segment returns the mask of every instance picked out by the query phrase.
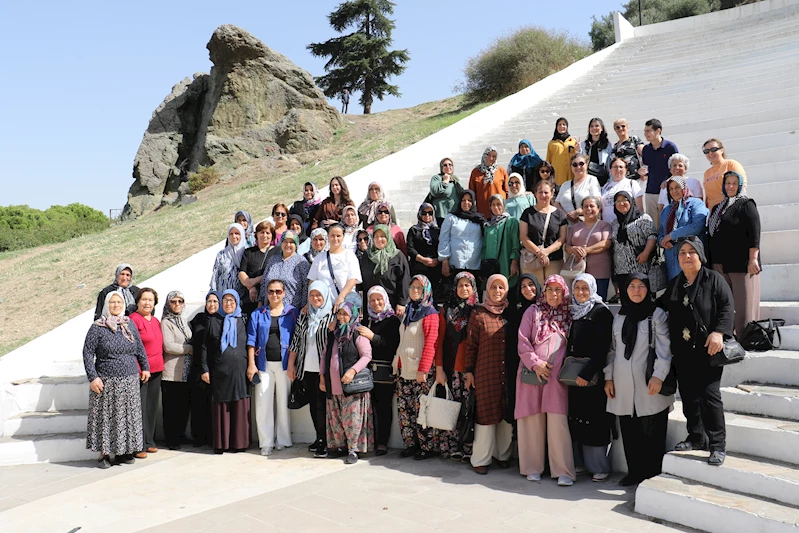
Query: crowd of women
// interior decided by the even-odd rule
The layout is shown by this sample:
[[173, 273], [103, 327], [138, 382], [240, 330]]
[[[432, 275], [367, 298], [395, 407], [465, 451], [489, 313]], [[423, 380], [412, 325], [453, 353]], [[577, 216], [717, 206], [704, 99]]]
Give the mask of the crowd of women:
[[[655, 118], [645, 123], [646, 144], [629, 133], [626, 119], [613, 123], [619, 140], [612, 144], [601, 119], [591, 119], [584, 143], [570, 136], [566, 119], [559, 118], [544, 161], [525, 139], [505, 169], [497, 163], [497, 149], [489, 146], [464, 185], [455, 173], [453, 159], [443, 158], [413, 227], [403, 232], [379, 182], [370, 183], [365, 200], [356, 205], [343, 178], [334, 176], [324, 199], [314, 183], [305, 183], [302, 200], [273, 206], [270, 217], [255, 224], [247, 211], [236, 212], [223, 250], [216, 257], [205, 307], [189, 321], [182, 292], [169, 292], [160, 321], [152, 315], [159, 298], [155, 290], [133, 286], [133, 267], [119, 264], [114, 281], [99, 294], [95, 319], [85, 340], [84, 359], [91, 390], [87, 447], [100, 453], [101, 468], [156, 453], [155, 424], [160, 390], [166, 445], [179, 450], [190, 418], [193, 445], [211, 445], [216, 453], [243, 451], [250, 446], [251, 407], [262, 456], [293, 445], [289, 411], [308, 404], [317, 439], [308, 448], [317, 457], [342, 457], [351, 465], [364, 453], [387, 454], [396, 396], [403, 456], [420, 460], [438, 456], [470, 464], [479, 475], [493, 465], [505, 469], [516, 456], [521, 474], [537, 482], [546, 470], [562, 486], [571, 485], [582, 470], [601, 482], [612, 472], [610, 449], [618, 418], [629, 472], [620, 483], [629, 485], [658, 474], [665, 449], [667, 421], [678, 386], [689, 431], [677, 450], [710, 450], [709, 464], [722, 465], [725, 457], [725, 432], [720, 390], [721, 369], [713, 360], [725, 343], [759, 315], [760, 229], [756, 204], [746, 196], [745, 172], [714, 138], [702, 146], [710, 165], [703, 184], [686, 177], [689, 161], [661, 136], [662, 126]], [[474, 431], [443, 431], [418, 423], [421, 396], [447, 388], [468, 413]], [[615, 318], [605, 301], [622, 303]]]

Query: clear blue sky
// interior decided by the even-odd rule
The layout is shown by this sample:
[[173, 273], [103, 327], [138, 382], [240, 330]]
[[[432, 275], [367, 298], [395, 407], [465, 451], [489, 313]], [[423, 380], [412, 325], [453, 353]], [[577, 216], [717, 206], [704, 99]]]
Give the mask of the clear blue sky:
[[[23, 204], [42, 209], [54, 204], [80, 202], [105, 211], [123, 207], [132, 178], [132, 162], [152, 113], [178, 81], [197, 72], [208, 72], [211, 66], [205, 46], [216, 27], [227, 22], [238, 25], [316, 76], [323, 74], [323, 60], [311, 57], [304, 46], [335, 36], [325, 18], [340, 2], [311, 0], [291, 2], [236, 0], [227, 2], [142, 0], [127, 2], [73, 1], [15, 2], [0, 0], [0, 62], [3, 72], [0, 88], [0, 206]], [[620, 0], [552, 2], [425, 0], [398, 0], [395, 9], [395, 48], [407, 48], [412, 58], [405, 73], [392, 81], [401, 87], [402, 97], [376, 101], [372, 111], [406, 107], [451, 96], [467, 60], [500, 36], [527, 24], [566, 30], [586, 41], [592, 15], [601, 15], [620, 7]], [[350, 110], [360, 112], [360, 107], [351, 104]]]

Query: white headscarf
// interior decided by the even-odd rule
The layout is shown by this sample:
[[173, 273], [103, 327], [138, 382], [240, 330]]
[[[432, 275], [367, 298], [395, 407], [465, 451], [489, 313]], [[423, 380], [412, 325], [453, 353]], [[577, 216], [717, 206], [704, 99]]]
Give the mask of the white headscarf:
[[511, 192], [508, 193], [507, 199], [522, 197], [528, 194], [527, 193], [524, 180], [524, 178], [519, 174], [515, 172], [510, 174], [508, 181], [509, 183], [515, 176], [520, 181], [520, 185], [519, 192], [515, 194]]
[[[585, 273], [578, 274], [572, 283], [571, 289], [572, 289], [570, 310], [573, 320], [579, 320], [588, 314], [596, 304], [600, 304], [606, 307], [602, 299], [597, 293], [597, 284], [595, 279], [592, 275]], [[574, 295], [574, 287], [578, 281], [583, 281], [588, 284], [590, 292], [590, 298], [582, 303], [577, 302]]]
[[223, 251], [224, 255], [229, 258], [232, 263], [238, 268], [240, 265], [243, 254], [246, 248], [246, 237], [244, 227], [237, 223], [229, 225], [227, 232], [228, 236], [232, 228], [238, 231], [241, 237], [239, 244], [234, 247], [228, 240], [225, 248]]

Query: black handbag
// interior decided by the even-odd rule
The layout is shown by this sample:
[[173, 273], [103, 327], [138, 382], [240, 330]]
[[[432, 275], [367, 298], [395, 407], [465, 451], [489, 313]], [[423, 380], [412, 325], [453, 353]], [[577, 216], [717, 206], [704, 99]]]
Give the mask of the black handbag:
[[459, 415], [456, 430], [458, 433], [458, 440], [461, 446], [468, 444], [473, 443], [474, 439], [474, 428], [476, 413], [476, 397], [473, 390], [468, 398], [462, 405]]
[[588, 174], [592, 176], [596, 177], [600, 184], [603, 185], [608, 182], [609, 178], [609, 173], [606, 166], [593, 162], [589, 162]]
[[[568, 386], [577, 386], [576, 380], [584, 370], [590, 363], [591, 361], [590, 357], [581, 357], [569, 356], [565, 358], [559, 374], [559, 381]], [[598, 373], [595, 373], [586, 386], [596, 386], [598, 382]]]
[[[648, 320], [649, 344], [649, 349], [645, 376], [647, 384], [652, 377], [654, 372], [654, 368], [657, 357], [654, 340], [652, 319], [651, 316]], [[666, 396], [670, 396], [675, 394], [677, 390], [677, 383], [675, 367], [672, 361], [669, 373], [663, 381], [659, 394]]]
[[288, 408], [294, 410], [299, 409], [310, 403], [311, 395], [311, 391], [308, 390], [303, 380], [299, 379], [295, 379], [291, 385], [288, 403]]
[[[722, 350], [710, 357], [709, 365], [712, 367], [720, 367], [738, 363], [745, 358], [745, 350], [737, 340], [733, 337], [728, 337], [724, 336]], [[708, 331], [700, 315], [692, 303], [690, 305], [696, 321], [705, 338], [709, 335]]]
[[[740, 336], [740, 343], [743, 348], [748, 351], [766, 351], [779, 348], [781, 344], [781, 335], [778, 327], [785, 326], [785, 320], [781, 319], [770, 319], [749, 322], [745, 327], [743, 332]], [[775, 334], [777, 338], [776, 345], [774, 342]]]
[[373, 360], [368, 364], [372, 374], [373, 383], [382, 384], [393, 384], [395, 381], [395, 377], [391, 363]]
[[345, 394], [352, 394], [368, 392], [373, 389], [374, 385], [372, 373], [368, 366], [357, 373], [351, 382], [346, 384], [342, 383], [342, 389]]

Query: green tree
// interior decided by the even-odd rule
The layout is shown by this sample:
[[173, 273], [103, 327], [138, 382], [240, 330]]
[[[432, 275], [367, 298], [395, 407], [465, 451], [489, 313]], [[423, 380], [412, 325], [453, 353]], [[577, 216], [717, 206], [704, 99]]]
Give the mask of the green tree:
[[394, 3], [388, 0], [354, 0], [341, 3], [328, 17], [331, 26], [337, 33], [343, 33], [352, 27], [354, 32], [334, 38], [322, 43], [312, 43], [306, 47], [316, 57], [329, 57], [325, 67], [326, 75], [314, 78], [327, 97], [335, 98], [342, 94], [344, 89], [361, 92], [360, 102], [365, 114], [370, 114], [374, 98], [381, 100], [387, 95], [400, 96], [398, 86], [387, 83], [390, 77], [401, 74], [410, 58], [407, 50], [388, 50], [392, 42], [391, 34], [396, 25], [388, 16], [393, 14]]
[[615, 43], [615, 32], [613, 20], [613, 13], [610, 13], [598, 19], [594, 15], [592, 18], [592, 25], [589, 34], [591, 40], [593, 52], [597, 52]]

